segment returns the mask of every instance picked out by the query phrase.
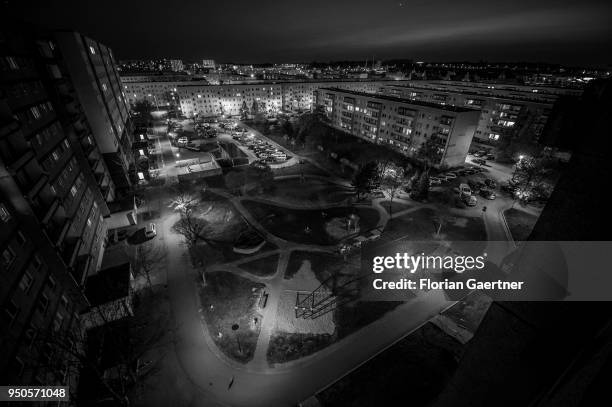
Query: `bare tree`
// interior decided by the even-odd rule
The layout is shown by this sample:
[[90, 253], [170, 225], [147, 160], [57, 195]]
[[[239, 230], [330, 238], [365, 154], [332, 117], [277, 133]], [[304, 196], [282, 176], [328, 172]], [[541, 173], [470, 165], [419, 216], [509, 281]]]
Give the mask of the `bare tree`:
[[157, 269], [158, 265], [165, 261], [166, 255], [160, 248], [149, 243], [146, 243], [139, 246], [136, 253], [135, 276], [138, 277], [144, 277], [147, 283], [148, 288], [152, 290], [152, 283], [151, 276], [153, 271]]

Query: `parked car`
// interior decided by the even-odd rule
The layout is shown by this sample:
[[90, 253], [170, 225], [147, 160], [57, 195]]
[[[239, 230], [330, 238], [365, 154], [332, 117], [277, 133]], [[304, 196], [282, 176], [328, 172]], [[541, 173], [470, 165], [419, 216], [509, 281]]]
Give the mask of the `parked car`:
[[190, 141], [189, 140], [188, 138], [183, 136], [184, 137], [180, 137], [177, 139], [177, 143], [180, 144], [186, 144]]
[[473, 195], [465, 195], [462, 197], [462, 201], [468, 206], [472, 207], [477, 205], [477, 198]]
[[152, 238], [156, 236], [156, 227], [155, 223], [151, 223], [146, 227], [145, 232], [145, 236], [148, 238]]
[[459, 191], [460, 195], [471, 195], [472, 193], [472, 191], [469, 185], [464, 183], [461, 183], [459, 187]]
[[473, 162], [481, 166], [485, 165], [488, 162], [484, 159], [478, 158], [479, 159], [474, 159]]
[[484, 188], [480, 190], [479, 194], [484, 198], [489, 200], [493, 200], [496, 199], [496, 194], [491, 190], [487, 188]]
[[445, 173], [444, 176], [448, 179], [455, 179], [457, 178], [457, 174], [453, 172], [447, 172], [449, 173]]
[[430, 187], [432, 185], [440, 185], [442, 182], [443, 181], [439, 178], [435, 177], [430, 177], [429, 180]]

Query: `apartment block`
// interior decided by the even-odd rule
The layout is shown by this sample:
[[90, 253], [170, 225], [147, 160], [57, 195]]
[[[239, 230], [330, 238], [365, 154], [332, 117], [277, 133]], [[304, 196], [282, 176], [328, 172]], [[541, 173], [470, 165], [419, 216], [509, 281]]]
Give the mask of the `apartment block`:
[[322, 88], [316, 91], [316, 104], [323, 107], [333, 126], [346, 132], [369, 141], [384, 144], [408, 156], [415, 154], [424, 142], [432, 138], [438, 143], [440, 160], [436, 165], [454, 166], [464, 163], [478, 122], [479, 112], [468, 108], [442, 105], [394, 97], [334, 88]]
[[581, 90], [574, 89], [506, 84], [494, 84], [474, 82], [440, 81], [411, 81], [400, 84], [391, 84], [382, 86], [380, 90], [382, 94], [399, 97], [415, 101], [434, 103], [447, 106], [453, 106], [470, 108], [481, 112], [478, 125], [474, 137], [475, 148], [479, 145], [494, 146], [501, 141], [518, 138], [535, 143], [539, 142], [543, 131], [554, 104], [560, 96], [580, 96]]
[[180, 102], [181, 110], [188, 118], [194, 115], [207, 116], [213, 116], [222, 114], [231, 115], [239, 115], [243, 102], [250, 108], [255, 100], [268, 111], [302, 111], [311, 109], [314, 102], [314, 92], [321, 87], [336, 87], [344, 89], [373, 93], [378, 92], [382, 84], [389, 81], [297, 81], [295, 82], [271, 82], [222, 85], [206, 85], [191, 83], [179, 83], [176, 87]]
[[129, 110], [123, 95], [121, 83], [112, 51], [104, 45], [78, 33], [72, 32], [59, 32], [54, 35], [59, 49], [62, 53], [65, 64], [77, 91], [78, 98], [89, 123], [93, 134], [120, 194], [129, 190], [131, 183], [130, 172], [134, 172], [134, 161], [132, 153], [132, 127], [129, 116]]
[[[102, 260], [106, 231], [105, 218], [110, 215], [109, 207], [116, 197], [116, 187], [104, 156], [102, 144], [95, 135], [92, 116], [87, 114], [81, 99], [79, 81], [75, 79], [62, 48], [54, 34], [28, 27], [28, 31], [4, 25], [0, 37], [0, 253], [0, 302], [2, 323], [0, 327], [0, 382], [7, 384], [69, 384], [71, 377], [67, 364], [69, 359], [46, 338], [80, 330], [79, 315], [89, 306], [84, 291], [87, 276], [97, 273]], [[109, 89], [117, 86], [109, 83]]]

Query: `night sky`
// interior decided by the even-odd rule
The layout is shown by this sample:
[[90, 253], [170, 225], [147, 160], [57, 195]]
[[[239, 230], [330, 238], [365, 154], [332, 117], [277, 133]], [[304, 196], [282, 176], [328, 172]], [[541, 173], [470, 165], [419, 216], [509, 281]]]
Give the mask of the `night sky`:
[[406, 0], [402, 1], [384, 0], [225, 0], [211, 1], [151, 0], [147, 1], [115, 0], [46, 1], [4, 0], [16, 15], [23, 15], [25, 20], [54, 28], [70, 28], [84, 33], [110, 46], [120, 59], [171, 57], [193, 60], [209, 58], [224, 62], [301, 62], [349, 59], [354, 60], [401, 58], [430, 61], [473, 60], [550, 62], [571, 65], [592, 65], [605, 66], [611, 63], [612, 35], [612, 2], [595, 0]]

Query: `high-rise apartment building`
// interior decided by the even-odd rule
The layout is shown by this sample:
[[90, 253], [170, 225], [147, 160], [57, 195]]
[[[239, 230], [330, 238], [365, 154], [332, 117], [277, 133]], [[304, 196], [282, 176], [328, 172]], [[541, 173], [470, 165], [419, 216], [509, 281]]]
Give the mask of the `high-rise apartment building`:
[[75, 86], [80, 103], [91, 127], [92, 133], [104, 157], [105, 162], [110, 171], [119, 194], [129, 189], [131, 182], [130, 174], [134, 172], [134, 162], [132, 154], [132, 130], [129, 118], [129, 110], [125, 101], [115, 61], [111, 50], [104, 45], [78, 33], [72, 32], [61, 32], [55, 34], [57, 45], [62, 55], [67, 70]]
[[478, 82], [439, 81], [408, 81], [401, 84], [389, 84], [381, 87], [380, 92], [386, 95], [395, 96], [416, 101], [435, 103], [442, 105], [463, 107], [481, 111], [481, 115], [474, 137], [475, 147], [479, 145], [494, 146], [501, 142], [519, 138], [526, 141], [538, 143], [553, 107], [558, 98], [562, 96], [579, 96], [582, 90], [576, 89], [560, 88], [537, 86], [495, 84]]
[[440, 161], [435, 164], [451, 166], [463, 164], [478, 122], [479, 112], [468, 108], [438, 105], [433, 103], [420, 102], [394, 97], [334, 88], [322, 88], [316, 91], [316, 104], [322, 107], [330, 120], [332, 126], [371, 142], [381, 143], [409, 156], [416, 153], [420, 146], [429, 139], [433, 139], [439, 145]]
[[[0, 302], [2, 322], [0, 326], [0, 381], [4, 384], [68, 384], [70, 373], [68, 367], [60, 368], [70, 360], [64, 352], [39, 339], [43, 336], [75, 331], [80, 327], [79, 314], [89, 306], [84, 291], [87, 276], [96, 273], [101, 264], [106, 233], [105, 218], [110, 215], [109, 205], [116, 197], [115, 177], [107, 164], [115, 159], [124, 161], [119, 154], [128, 120], [126, 107], [111, 105], [119, 100], [120, 90], [109, 50], [97, 43], [74, 33], [53, 34], [28, 27], [27, 32], [4, 25], [0, 37], [0, 253]], [[88, 55], [93, 50], [101, 59], [95, 60]]]

